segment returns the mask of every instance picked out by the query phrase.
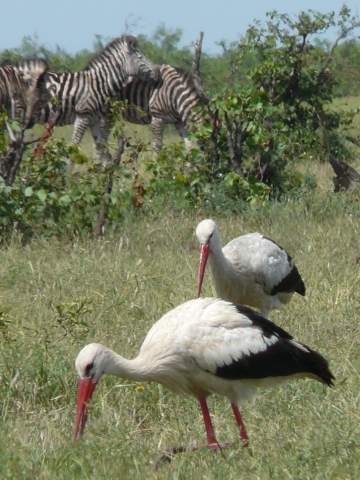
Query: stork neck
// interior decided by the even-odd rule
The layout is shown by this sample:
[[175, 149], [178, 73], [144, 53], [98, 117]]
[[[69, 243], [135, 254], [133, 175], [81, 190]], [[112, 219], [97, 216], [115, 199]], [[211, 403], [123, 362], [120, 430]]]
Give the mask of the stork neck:
[[222, 248], [222, 244], [221, 239], [216, 225], [212, 236], [210, 242], [210, 251], [213, 255], [214, 256], [218, 256], [223, 255]]
[[231, 262], [224, 254], [221, 248], [218, 252], [210, 252], [209, 256], [209, 260], [212, 271], [218, 275], [221, 275], [222, 272], [226, 272], [227, 275], [230, 275], [233, 269], [233, 266]]
[[215, 231], [212, 238], [209, 257], [209, 261], [212, 269], [218, 269], [218, 271], [227, 270], [227, 271], [231, 270], [232, 266], [230, 261], [226, 257], [223, 252], [221, 240], [218, 232]]
[[135, 381], [144, 381], [149, 379], [148, 377], [146, 365], [143, 365], [141, 361], [139, 361], [139, 356], [131, 360], [125, 358], [110, 350], [109, 349], [107, 357], [104, 363], [103, 373], [105, 374], [114, 375], [124, 379], [127, 379]]

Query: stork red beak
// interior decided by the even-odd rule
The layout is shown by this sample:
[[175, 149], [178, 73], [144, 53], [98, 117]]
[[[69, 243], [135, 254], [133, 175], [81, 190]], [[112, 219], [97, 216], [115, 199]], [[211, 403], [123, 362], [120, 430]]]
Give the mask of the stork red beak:
[[77, 409], [75, 423], [74, 441], [76, 441], [78, 437], [82, 437], [87, 419], [88, 415], [88, 406], [92, 397], [92, 396], [98, 382], [94, 382], [92, 378], [87, 378], [85, 379], [80, 379], [78, 386], [78, 392]]
[[208, 257], [210, 252], [210, 247], [206, 245], [202, 244], [200, 248], [200, 259], [198, 275], [198, 286], [197, 297], [199, 297], [200, 296], [203, 279], [207, 262]]

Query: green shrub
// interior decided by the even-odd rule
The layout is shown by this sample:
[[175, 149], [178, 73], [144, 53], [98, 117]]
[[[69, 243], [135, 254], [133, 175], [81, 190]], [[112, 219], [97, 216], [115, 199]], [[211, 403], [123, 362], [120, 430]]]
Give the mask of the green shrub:
[[[47, 237], [54, 236], [72, 238], [77, 235], [87, 235], [92, 233], [100, 207], [105, 202], [108, 206], [108, 215], [111, 221], [122, 217], [122, 208], [127, 208], [131, 200], [131, 187], [133, 179], [132, 173], [128, 170], [111, 165], [103, 172], [99, 172], [96, 165], [88, 167], [84, 163], [88, 161], [81, 153], [77, 145], [68, 145], [63, 139], [52, 140], [47, 144], [41, 157], [37, 158], [27, 150], [15, 182], [12, 186], [7, 186], [0, 181], [0, 215], [1, 237], [5, 239], [15, 231], [26, 238], [35, 234]], [[69, 174], [67, 166], [68, 159], [77, 164], [82, 164], [83, 172]], [[114, 179], [114, 187], [110, 194], [104, 192], [110, 171]]]

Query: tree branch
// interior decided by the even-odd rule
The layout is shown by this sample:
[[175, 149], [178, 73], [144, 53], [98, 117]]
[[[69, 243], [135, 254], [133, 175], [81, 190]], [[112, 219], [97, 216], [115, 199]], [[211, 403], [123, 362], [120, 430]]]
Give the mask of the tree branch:
[[[227, 127], [226, 135], [229, 148], [229, 152], [230, 158], [234, 172], [243, 177], [244, 175], [241, 168], [242, 160], [242, 150], [241, 146], [242, 136], [245, 132], [244, 131], [240, 133], [239, 122], [231, 122], [226, 111], [224, 116]], [[233, 128], [233, 123], [235, 126], [235, 133], [234, 135]], [[233, 141], [233, 136], [235, 137]]]
[[333, 54], [335, 49], [340, 41], [341, 40], [347, 36], [349, 32], [356, 28], [360, 26], [360, 22], [356, 22], [341, 31], [340, 35], [337, 37], [325, 61], [323, 66], [320, 70], [317, 77], [316, 86], [318, 89], [327, 81], [325, 80], [329, 77], [325, 74], [325, 71], [330, 63], [333, 59]]
[[195, 49], [194, 54], [192, 65], [192, 71], [194, 82], [194, 84], [198, 94], [201, 98], [204, 103], [209, 104], [210, 100], [209, 96], [206, 94], [201, 77], [200, 72], [200, 62], [202, 47], [202, 42], [204, 33], [200, 32], [199, 38], [193, 45]]
[[11, 186], [14, 182], [17, 170], [22, 160], [23, 155], [24, 151], [24, 143], [21, 137], [19, 140], [12, 141], [9, 147], [0, 156], [0, 175], [3, 179], [6, 186]]
[[350, 166], [346, 163], [338, 160], [330, 153], [329, 160], [331, 165], [337, 177], [333, 177], [334, 188], [334, 192], [338, 192], [341, 190], [345, 190], [353, 191], [360, 183], [360, 175], [354, 168]]
[[[98, 216], [96, 225], [94, 229], [93, 236], [95, 239], [102, 235], [104, 231], [105, 223], [107, 218], [108, 212], [108, 201], [105, 195], [109, 195], [112, 191], [113, 183], [114, 168], [110, 168], [109, 172], [108, 172], [103, 194], [104, 197], [101, 204]], [[112, 165], [116, 166], [120, 165], [121, 158], [125, 148], [126, 140], [125, 135], [121, 134], [118, 139], [118, 147], [114, 154]]]

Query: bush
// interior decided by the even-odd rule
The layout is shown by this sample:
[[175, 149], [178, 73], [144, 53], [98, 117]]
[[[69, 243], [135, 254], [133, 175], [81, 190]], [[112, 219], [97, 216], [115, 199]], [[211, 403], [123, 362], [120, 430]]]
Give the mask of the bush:
[[[67, 163], [68, 159], [76, 163], [84, 163], [88, 160], [81, 155], [78, 146], [68, 144], [62, 139], [49, 141], [40, 159], [36, 157], [28, 150], [25, 155], [15, 183], [11, 186], [7, 186], [0, 181], [0, 216], [1, 236], [3, 240], [15, 231], [25, 239], [35, 234], [47, 237], [54, 236], [72, 238], [78, 235], [87, 235], [92, 234], [100, 207], [105, 202], [108, 206], [108, 215], [110, 220], [121, 218], [123, 209], [131, 204], [133, 173], [128, 170], [111, 165], [103, 172], [98, 172], [96, 165], [88, 167], [84, 164], [82, 173], [69, 174], [67, 170]], [[104, 193], [107, 180], [110, 170], [113, 174], [115, 187], [110, 194]]]

